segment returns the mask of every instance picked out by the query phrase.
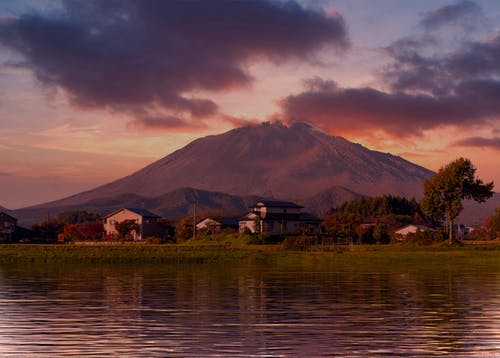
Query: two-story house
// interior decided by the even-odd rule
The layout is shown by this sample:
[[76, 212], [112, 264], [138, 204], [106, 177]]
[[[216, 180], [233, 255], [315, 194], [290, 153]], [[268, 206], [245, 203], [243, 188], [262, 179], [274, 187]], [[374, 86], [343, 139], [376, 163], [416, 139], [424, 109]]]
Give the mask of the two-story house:
[[103, 217], [104, 223], [104, 230], [106, 235], [119, 235], [114, 224], [129, 220], [133, 220], [138, 225], [138, 229], [131, 232], [130, 234], [134, 241], [142, 240], [148, 237], [158, 237], [163, 238], [165, 235], [165, 229], [159, 222], [161, 217], [147, 210], [138, 208], [122, 208]]
[[282, 201], [265, 201], [258, 202], [250, 208], [250, 212], [240, 219], [239, 224], [239, 233], [247, 232], [254, 233], [265, 232], [274, 235], [289, 235], [293, 234], [316, 235], [320, 233], [320, 228], [321, 220], [313, 215], [301, 211], [303, 207], [292, 202]]

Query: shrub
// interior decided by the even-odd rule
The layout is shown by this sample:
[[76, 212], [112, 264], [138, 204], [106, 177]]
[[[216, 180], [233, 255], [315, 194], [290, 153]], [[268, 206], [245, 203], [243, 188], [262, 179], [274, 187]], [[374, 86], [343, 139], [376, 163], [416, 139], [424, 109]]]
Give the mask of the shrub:
[[317, 244], [317, 240], [313, 237], [307, 236], [300, 236], [298, 237], [287, 237], [282, 243], [282, 249], [286, 250], [290, 250], [303, 251], [310, 250], [313, 245]]
[[446, 240], [446, 233], [442, 230], [438, 230], [436, 231], [419, 231], [412, 233], [407, 234], [404, 240], [405, 243], [410, 243], [418, 246], [422, 246], [431, 245], [437, 242], [441, 242]]

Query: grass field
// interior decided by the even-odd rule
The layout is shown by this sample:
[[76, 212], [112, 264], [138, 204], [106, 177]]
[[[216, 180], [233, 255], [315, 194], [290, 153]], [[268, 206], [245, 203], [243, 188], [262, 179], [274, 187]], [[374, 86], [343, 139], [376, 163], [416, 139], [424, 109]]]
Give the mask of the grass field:
[[446, 266], [467, 265], [478, 267], [496, 267], [500, 269], [500, 244], [476, 244], [449, 247], [443, 244], [419, 247], [406, 245], [364, 245], [325, 247], [312, 247], [307, 251], [283, 250], [281, 245], [230, 245], [215, 242], [211, 244], [197, 242], [193, 244], [170, 245], [136, 244], [120, 244], [110, 245], [97, 243], [90, 245], [37, 245], [39, 244], [0, 245], [0, 263], [28, 262], [95, 263], [221, 263], [227, 262], [238, 263], [271, 263], [292, 265], [327, 264], [352, 268], [361, 267], [424, 266], [437, 268]]

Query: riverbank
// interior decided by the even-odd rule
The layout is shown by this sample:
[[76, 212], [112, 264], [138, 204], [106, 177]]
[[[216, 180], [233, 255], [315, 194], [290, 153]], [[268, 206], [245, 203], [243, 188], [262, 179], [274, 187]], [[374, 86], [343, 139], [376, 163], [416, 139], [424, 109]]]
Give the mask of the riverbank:
[[481, 244], [454, 246], [440, 245], [418, 247], [403, 245], [370, 245], [336, 246], [325, 251], [319, 247], [313, 248], [309, 251], [299, 251], [283, 250], [282, 245], [247, 245], [243, 247], [233, 247], [225, 245], [179, 245], [123, 244], [108, 245], [98, 243], [91, 245], [32, 245], [28, 244], [12, 245], [0, 245], [0, 263], [123, 263], [127, 264], [138, 263], [261, 263], [297, 265], [318, 264], [332, 264], [343, 267], [420, 266], [438, 267], [461, 265], [468, 265], [489, 267], [494, 266], [500, 268], [500, 244]]

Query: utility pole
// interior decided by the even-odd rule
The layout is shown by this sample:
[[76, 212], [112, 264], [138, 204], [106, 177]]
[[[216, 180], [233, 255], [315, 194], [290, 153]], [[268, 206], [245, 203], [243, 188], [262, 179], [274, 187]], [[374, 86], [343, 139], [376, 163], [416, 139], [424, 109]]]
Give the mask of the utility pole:
[[196, 200], [193, 204], [193, 240], [196, 240]]

